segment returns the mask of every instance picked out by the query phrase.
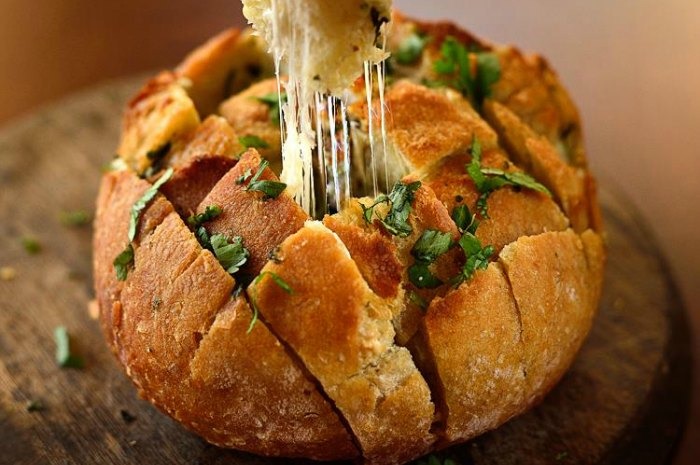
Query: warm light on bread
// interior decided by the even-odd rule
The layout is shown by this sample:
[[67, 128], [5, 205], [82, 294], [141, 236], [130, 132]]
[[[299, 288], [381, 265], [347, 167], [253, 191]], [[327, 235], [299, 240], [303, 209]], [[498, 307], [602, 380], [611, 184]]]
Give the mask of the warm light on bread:
[[[540, 401], [568, 369], [591, 327], [600, 296], [605, 255], [594, 181], [587, 169], [578, 112], [545, 60], [481, 41], [449, 23], [423, 23], [394, 14], [387, 50], [391, 53], [386, 72], [386, 139], [382, 141], [380, 98], [367, 102], [365, 82], [360, 76], [346, 96], [349, 151], [353, 199], [337, 203], [328, 190], [327, 213], [310, 217], [278, 180], [281, 166], [280, 125], [273, 60], [251, 32], [226, 31], [192, 53], [174, 72], [164, 72], [149, 81], [126, 107], [117, 169], [104, 174], [97, 203], [94, 243], [94, 274], [101, 324], [109, 345], [145, 399], [211, 443], [263, 455], [331, 460], [353, 459], [375, 464], [399, 464], [492, 430]], [[371, 155], [382, 154], [377, 182], [389, 197], [372, 198]], [[248, 9], [262, 8], [266, 2], [247, 2]], [[155, 181], [167, 181], [149, 198]], [[344, 27], [349, 24], [326, 22], [323, 27]], [[314, 156], [329, 156], [326, 146]]]

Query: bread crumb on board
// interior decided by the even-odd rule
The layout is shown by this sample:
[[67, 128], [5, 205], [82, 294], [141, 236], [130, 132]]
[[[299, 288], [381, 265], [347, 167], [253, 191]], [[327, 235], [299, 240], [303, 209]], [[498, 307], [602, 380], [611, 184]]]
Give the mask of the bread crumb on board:
[[17, 272], [15, 268], [8, 266], [2, 266], [4, 267], [0, 267], [0, 280], [5, 281], [11, 281], [15, 279], [17, 275]]

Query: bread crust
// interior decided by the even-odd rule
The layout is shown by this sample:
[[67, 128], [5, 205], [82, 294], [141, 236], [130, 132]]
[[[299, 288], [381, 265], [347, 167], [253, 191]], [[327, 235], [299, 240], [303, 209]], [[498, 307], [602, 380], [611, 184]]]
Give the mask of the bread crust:
[[[253, 284], [248, 293], [266, 321], [277, 335], [296, 352], [344, 416], [361, 446], [364, 457], [370, 463], [383, 464], [402, 463], [427, 452], [435, 439], [430, 432], [434, 411], [427, 385], [413, 363], [407, 349], [393, 345], [394, 330], [391, 324], [391, 310], [368, 287], [344, 245], [337, 236], [319, 223], [311, 222], [283, 243], [278, 253], [279, 262], [269, 262], [263, 269], [263, 279]], [[291, 289], [291, 294], [280, 287], [271, 276], [280, 277]]]
[[[270, 144], [262, 151], [271, 162], [258, 179], [278, 182], [279, 128], [270, 117], [270, 106], [257, 99], [277, 91], [271, 60], [251, 32], [226, 31], [191, 54], [175, 72], [162, 72], [143, 87], [126, 108], [119, 154], [127, 170], [104, 174], [97, 202], [94, 242], [94, 278], [102, 328], [109, 345], [144, 398], [213, 444], [266, 455], [324, 460], [348, 459], [374, 464], [398, 464], [491, 430], [540, 401], [567, 370], [590, 329], [602, 289], [605, 252], [594, 180], [587, 170], [577, 110], [547, 63], [539, 57], [522, 55], [516, 48], [494, 46], [448, 23], [424, 23], [394, 15], [396, 37], [388, 43], [393, 51], [414, 31], [432, 36], [418, 62], [397, 67], [399, 78], [386, 89], [388, 171], [381, 176], [407, 184], [419, 181], [406, 221], [412, 228], [404, 237], [392, 234], [380, 221], [391, 207], [381, 202], [368, 222], [359, 202], [369, 207], [371, 199], [352, 199], [341, 212], [313, 222], [285, 191], [273, 199], [247, 186], [261, 165], [262, 157], [255, 148], [244, 152], [239, 136], [256, 135]], [[422, 234], [431, 230], [449, 234], [455, 244], [462, 235], [450, 213], [463, 204], [473, 213], [480, 193], [465, 168], [475, 136], [483, 146], [482, 166], [531, 175], [552, 190], [553, 197], [525, 188], [503, 187], [489, 194], [487, 218], [480, 214], [476, 239], [494, 249], [488, 264], [458, 285], [453, 279], [465, 266], [466, 254], [455, 245], [429, 265], [443, 284], [433, 289], [418, 289], [407, 272], [416, 261], [412, 250]], [[503, 75], [478, 111], [459, 91], [424, 87], [421, 79], [435, 79], [433, 64], [447, 36], [497, 55]], [[241, 238], [250, 255], [234, 279], [186, 223], [187, 217], [215, 205], [221, 208], [220, 215], [204, 223], [207, 233]], [[117, 281], [112, 261], [128, 244], [130, 209], [167, 167], [174, 168], [172, 177], [140, 214], [133, 242], [134, 260], [125, 281]], [[361, 100], [349, 109], [358, 141], [352, 155], [368, 150], [368, 105]], [[382, 114], [377, 98], [371, 116]], [[374, 120], [375, 139], [382, 126]], [[219, 107], [222, 116], [209, 115]]]

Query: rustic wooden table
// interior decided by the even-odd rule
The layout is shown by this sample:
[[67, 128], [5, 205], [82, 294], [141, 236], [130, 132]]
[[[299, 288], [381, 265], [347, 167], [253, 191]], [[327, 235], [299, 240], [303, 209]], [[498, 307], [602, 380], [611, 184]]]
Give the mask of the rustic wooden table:
[[[68, 227], [59, 222], [61, 211], [92, 210], [101, 167], [110, 160], [118, 135], [122, 104], [140, 80], [119, 81], [69, 98], [0, 131], [0, 267], [9, 267], [17, 273], [14, 279], [0, 279], [0, 464], [68, 463], [223, 464], [289, 463], [218, 449], [200, 440], [135, 396], [135, 390], [112, 358], [87, 307], [93, 293], [91, 283], [91, 227]], [[594, 328], [571, 371], [539, 407], [471, 443], [445, 452], [462, 464], [660, 464], [669, 461], [683, 427], [688, 407], [690, 383], [689, 337], [684, 311], [657, 245], [632, 207], [607, 189], [601, 192], [610, 254], [602, 304]], [[54, 361], [53, 328], [64, 324], [74, 337], [76, 351], [87, 360], [84, 370], [60, 369]], [[42, 245], [39, 253], [27, 254], [21, 238], [32, 236]], [[28, 411], [27, 404], [40, 401], [44, 409]]]

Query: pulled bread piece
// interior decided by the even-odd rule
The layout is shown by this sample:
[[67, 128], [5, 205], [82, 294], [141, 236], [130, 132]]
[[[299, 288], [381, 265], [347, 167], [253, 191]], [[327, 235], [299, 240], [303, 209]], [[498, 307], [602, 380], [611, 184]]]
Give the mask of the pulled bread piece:
[[100, 188], [94, 238], [94, 278], [102, 328], [109, 345], [144, 398], [211, 443], [269, 456], [397, 464], [472, 438], [498, 426], [541, 401], [572, 363], [592, 324], [601, 291], [605, 252], [594, 181], [587, 168], [577, 110], [546, 62], [510, 47], [494, 46], [448, 23], [423, 23], [394, 14], [383, 98], [376, 84], [359, 78], [346, 94], [348, 114], [318, 108], [325, 146], [314, 152], [314, 177], [332, 180], [332, 142], [350, 141], [337, 154], [336, 164], [351, 163], [349, 184], [356, 198], [336, 198], [328, 184], [316, 192], [330, 209], [309, 217], [280, 182], [280, 128], [274, 64], [263, 41], [248, 31], [228, 30], [193, 52], [174, 72], [162, 72], [144, 86], [126, 108], [115, 170], [105, 174]]

